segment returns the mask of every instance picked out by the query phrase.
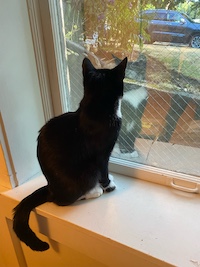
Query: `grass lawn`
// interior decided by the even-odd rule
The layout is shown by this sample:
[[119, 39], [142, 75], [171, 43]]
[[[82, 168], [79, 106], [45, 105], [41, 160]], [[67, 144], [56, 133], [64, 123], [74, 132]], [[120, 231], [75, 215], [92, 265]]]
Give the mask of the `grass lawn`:
[[[162, 90], [173, 91], [182, 91], [196, 94], [200, 95], [200, 49], [195, 49], [185, 46], [181, 46], [153, 44], [154, 45], [144, 45], [143, 50], [147, 57], [147, 83], [156, 89]], [[135, 50], [139, 51], [139, 47], [135, 46]]]
[[184, 75], [194, 79], [200, 80], [200, 49], [195, 49], [188, 47], [183, 47], [159, 45], [144, 45], [144, 52], [148, 55], [155, 58], [164, 64], [168, 69], [172, 69]]
[[[174, 92], [180, 92], [189, 93], [200, 98], [200, 49], [196, 49], [184, 46], [180, 46], [170, 45], [156, 43], [154, 44], [147, 44], [143, 46], [142, 52], [146, 55], [147, 59], [146, 76], [146, 85], [147, 87], [161, 91]], [[115, 48], [111, 47], [102, 47], [98, 50], [94, 52], [97, 57], [101, 59], [109, 62], [113, 60], [112, 54], [122, 59], [127, 55], [131, 61], [135, 61], [138, 56], [140, 51], [138, 45], [134, 45], [133, 51], [130, 53], [119, 47]], [[133, 83], [136, 81], [132, 81]]]

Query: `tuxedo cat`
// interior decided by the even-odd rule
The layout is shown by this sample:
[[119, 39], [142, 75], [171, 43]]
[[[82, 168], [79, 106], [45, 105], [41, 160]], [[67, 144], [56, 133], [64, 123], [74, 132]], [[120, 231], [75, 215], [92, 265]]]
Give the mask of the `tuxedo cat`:
[[[122, 154], [122, 157], [126, 156], [133, 157], [137, 157], [138, 154], [134, 147], [135, 139], [140, 136], [140, 132], [142, 127], [141, 119], [147, 102], [148, 97], [148, 93], [146, 88], [144, 84], [146, 77], [146, 57], [144, 54], [140, 54], [137, 60], [132, 62], [133, 61], [128, 61], [125, 73], [125, 78], [124, 85], [124, 94], [121, 107], [123, 118], [122, 122], [122, 126], [118, 140], [119, 149]], [[116, 64], [118, 64], [122, 61], [120, 59], [113, 55]]]
[[47, 185], [37, 190], [22, 200], [14, 210], [14, 215], [13, 228], [18, 237], [22, 241], [33, 250], [42, 251], [47, 250], [50, 246], [45, 242], [41, 241], [30, 228], [28, 223], [31, 210], [40, 205], [46, 202], [52, 202], [62, 206], [71, 204], [78, 200], [99, 197], [104, 191], [109, 192], [115, 189], [115, 185], [113, 181], [112, 176], [108, 174], [108, 163], [111, 152], [118, 137], [121, 125], [121, 116], [120, 105], [123, 94], [123, 82], [127, 61], [127, 57], [117, 66], [113, 69], [95, 69], [89, 59], [85, 58], [82, 65], [83, 74], [84, 95], [77, 110], [78, 111], [66, 113], [52, 119], [43, 126], [39, 133], [37, 151], [37, 156], [43, 173], [48, 181]]

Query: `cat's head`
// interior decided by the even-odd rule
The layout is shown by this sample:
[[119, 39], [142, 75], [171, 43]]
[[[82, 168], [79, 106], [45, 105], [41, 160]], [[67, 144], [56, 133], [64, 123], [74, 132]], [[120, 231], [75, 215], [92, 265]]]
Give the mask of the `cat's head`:
[[83, 70], [83, 72], [84, 94], [92, 96], [96, 98], [98, 98], [103, 101], [106, 98], [113, 98], [117, 99], [123, 96], [123, 80], [125, 76], [125, 71], [127, 62], [127, 58], [126, 58], [119, 63], [115, 68], [111, 69], [96, 69], [88, 58], [84, 58], [82, 66]]

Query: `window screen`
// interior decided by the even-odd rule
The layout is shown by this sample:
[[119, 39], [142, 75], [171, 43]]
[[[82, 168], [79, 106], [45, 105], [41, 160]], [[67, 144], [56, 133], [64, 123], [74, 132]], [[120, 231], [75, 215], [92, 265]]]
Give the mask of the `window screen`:
[[[89, 0], [81, 1], [63, 0], [63, 12], [65, 29], [66, 57], [67, 66], [69, 71], [69, 88], [70, 110], [75, 110], [83, 94], [81, 62], [85, 56], [90, 58], [96, 68], [112, 68], [126, 56], [128, 56], [128, 62], [124, 84], [124, 94], [122, 106], [123, 122], [121, 132], [117, 143], [111, 156], [134, 162], [182, 173], [200, 176], [200, 80], [200, 35], [196, 35], [196, 47], [191, 47], [191, 39], [184, 38], [188, 29], [181, 30], [184, 36], [181, 40], [179, 29], [175, 28], [170, 28], [167, 34], [172, 36], [173, 42], [168, 42], [164, 39], [152, 39], [148, 27], [140, 18], [141, 11], [151, 8], [158, 9], [162, 6], [154, 6], [147, 1], [122, 1], [118, 0], [100, 1], [93, 1]], [[162, 30], [157, 23], [155, 27], [156, 31], [160, 31], [163, 38]], [[164, 14], [157, 12], [159, 18]], [[143, 42], [145, 39], [152, 42]]]

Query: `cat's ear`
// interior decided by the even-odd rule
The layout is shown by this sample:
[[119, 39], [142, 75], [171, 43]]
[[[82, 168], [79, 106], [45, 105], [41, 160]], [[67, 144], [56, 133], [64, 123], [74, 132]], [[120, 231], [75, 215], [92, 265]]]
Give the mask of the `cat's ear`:
[[125, 58], [120, 62], [118, 66], [117, 66], [113, 69], [116, 73], [117, 72], [118, 77], [121, 79], [123, 79], [125, 76], [125, 71], [127, 63], [127, 57]]
[[88, 58], [84, 58], [82, 65], [83, 75], [84, 76], [91, 71], [95, 70], [95, 69], [91, 62]]

